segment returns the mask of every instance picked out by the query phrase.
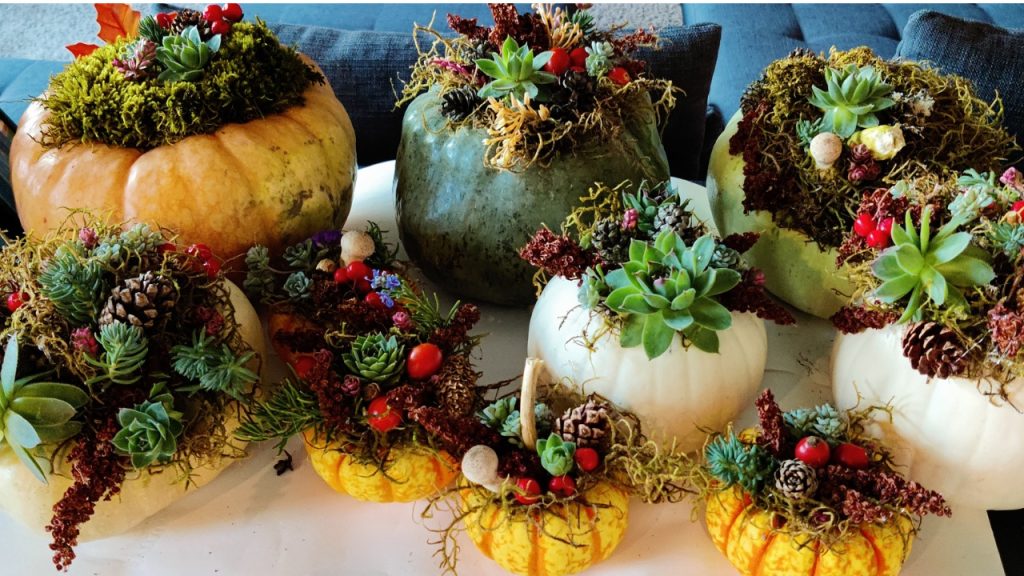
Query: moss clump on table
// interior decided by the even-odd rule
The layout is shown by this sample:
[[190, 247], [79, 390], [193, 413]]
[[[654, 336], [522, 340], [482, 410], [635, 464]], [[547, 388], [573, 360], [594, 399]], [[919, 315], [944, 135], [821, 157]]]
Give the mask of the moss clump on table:
[[295, 48], [282, 46], [263, 21], [236, 24], [197, 82], [132, 81], [113, 66], [112, 61], [124, 51], [129, 41], [120, 40], [77, 60], [52, 78], [48, 92], [40, 99], [51, 114], [42, 137], [44, 146], [58, 147], [77, 142], [94, 142], [123, 147], [146, 149], [174, 143], [190, 136], [211, 133], [226, 123], [243, 123], [277, 113], [291, 106], [304, 103], [303, 94], [312, 83], [324, 81], [322, 75], [302, 61]]

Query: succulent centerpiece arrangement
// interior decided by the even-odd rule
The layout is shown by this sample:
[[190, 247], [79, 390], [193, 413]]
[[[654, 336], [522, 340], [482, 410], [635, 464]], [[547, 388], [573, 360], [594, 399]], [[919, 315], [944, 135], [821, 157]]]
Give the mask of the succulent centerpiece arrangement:
[[590, 189], [563, 225], [561, 235], [543, 227], [521, 251], [521, 257], [537, 268], [538, 283], [550, 277], [533, 311], [529, 331], [528, 353], [544, 360], [557, 378], [569, 378], [643, 418], [652, 434], [685, 450], [698, 449], [704, 440], [700, 427], [720, 428], [733, 419], [752, 399], [761, 383], [767, 354], [767, 338], [762, 318], [786, 324], [795, 322], [791, 315], [764, 293], [764, 274], [746, 264], [741, 256], [757, 242], [757, 234], [749, 233], [718, 239], [692, 214], [689, 205], [669, 183], [634, 185], [627, 181], [612, 189], [599, 184]]
[[524, 304], [532, 301], [529, 266], [515, 258], [515, 252], [542, 223], [558, 223], [568, 215], [577, 199], [594, 181], [668, 179], [668, 164], [657, 127], [674, 105], [676, 89], [667, 81], [650, 76], [639, 50], [657, 45], [657, 35], [642, 29], [630, 34], [595, 28], [593, 17], [583, 8], [570, 13], [547, 5], [537, 5], [535, 13], [519, 14], [513, 4], [491, 4], [494, 26], [481, 26], [475, 20], [449, 15], [448, 25], [459, 34], [451, 39], [428, 27], [418, 27], [415, 34], [429, 36], [434, 42], [423, 50], [398, 103], [407, 104], [396, 168], [396, 192], [401, 238], [412, 260], [434, 281], [456, 293], [500, 304]]
[[464, 529], [481, 552], [512, 573], [526, 575], [543, 574], [555, 576], [577, 573], [609, 557], [623, 538], [627, 526], [630, 497], [636, 497], [646, 502], [677, 502], [687, 495], [690, 466], [685, 453], [663, 449], [644, 435], [640, 419], [595, 395], [584, 396], [544, 378], [544, 362], [532, 357], [526, 362], [521, 393], [502, 396], [475, 413], [473, 425], [462, 436], [446, 439], [448, 451], [461, 456], [462, 480], [448, 494], [435, 497], [425, 516], [446, 505], [456, 511], [450, 524], [438, 531], [439, 556], [446, 571], [456, 572], [458, 548], [455, 536]]
[[54, 562], [59, 570], [71, 564], [78, 539], [110, 535], [129, 529], [182, 496], [187, 488], [206, 484], [235, 459], [244, 455], [245, 443], [232, 438], [237, 409], [255, 397], [263, 351], [262, 327], [249, 301], [220, 272], [219, 261], [204, 244], [180, 248], [172, 234], [139, 223], [124, 230], [77, 213], [52, 235], [10, 241], [0, 252], [0, 285], [7, 296], [2, 318], [3, 359], [0, 363], [0, 507], [32, 527], [46, 528], [53, 540]]
[[[958, 176], [925, 175], [864, 193], [857, 209], [858, 217], [839, 250], [856, 288], [854, 300], [832, 318], [841, 332], [833, 356], [833, 382], [838, 403], [849, 406], [863, 400], [894, 404], [892, 421], [882, 424], [882, 433], [899, 448], [896, 461], [908, 464], [910, 472], [938, 487], [955, 503], [986, 508], [1017, 508], [1024, 503], [1014, 480], [1024, 471], [1024, 446], [1012, 442], [997, 454], [971, 450], [971, 458], [965, 462], [963, 453], [948, 446], [973, 446], [1024, 430], [1024, 419], [1018, 410], [1024, 397], [1024, 362], [1020, 353], [1024, 327], [1022, 255], [1024, 248], [1024, 177], [1013, 167], [1001, 173], [968, 170]], [[885, 233], [885, 242], [873, 247], [864, 234]]]
[[[824, 318], [832, 315], [851, 298], [853, 290], [846, 267], [836, 274], [833, 264], [848, 232], [858, 217], [857, 208], [863, 193], [928, 173], [953, 173], [972, 168], [992, 171], [1020, 150], [1003, 127], [1001, 101], [990, 103], [980, 100], [967, 80], [909, 61], [885, 61], [864, 47], [846, 51], [833, 50], [825, 57], [801, 49], [771, 64], [743, 96], [740, 109], [716, 144], [709, 169], [709, 189], [716, 220], [723, 233], [761, 231], [763, 240], [749, 254], [751, 261], [769, 272], [768, 289], [799, 309]], [[887, 221], [861, 222], [863, 244], [884, 249], [889, 243]]]
[[[349, 211], [356, 166], [353, 128], [349, 118], [316, 65], [291, 47], [282, 46], [263, 21], [245, 22], [239, 4], [209, 5], [203, 12], [187, 9], [144, 17], [124, 4], [97, 4], [104, 46], [78, 43], [69, 47], [77, 59], [52, 78], [49, 87], [25, 112], [11, 146], [12, 185], [23, 229], [44, 232], [61, 225], [65, 208], [83, 208], [110, 214], [118, 220], [154, 223], [176, 228], [186, 240], [207, 242], [216, 253], [231, 259], [255, 243], [269, 246], [274, 253], [320, 229], [342, 225]], [[237, 226], [242, 219], [256, 223], [252, 226]]]
[[395, 250], [384, 244], [380, 230], [372, 224], [368, 231], [324, 231], [285, 250], [286, 270], [272, 269], [265, 246], [252, 247], [247, 256], [248, 274], [244, 285], [251, 295], [271, 305], [269, 330], [273, 346], [295, 372], [274, 396], [258, 403], [245, 417], [238, 435], [250, 441], [279, 440], [281, 448], [289, 437], [302, 433], [314, 469], [334, 489], [360, 499], [381, 502], [417, 500], [443, 489], [458, 474], [458, 464], [436, 438], [458, 436], [480, 403], [476, 382], [479, 376], [469, 358], [479, 339], [468, 334], [481, 316], [477, 306], [457, 303], [448, 310], [442, 309], [436, 296], [428, 298], [395, 270]]
[[843, 413], [828, 405], [782, 412], [769, 389], [764, 391], [756, 402], [761, 427], [737, 434], [730, 430], [710, 436], [694, 474], [697, 490], [706, 499], [706, 526], [715, 545], [743, 575], [786, 576], [814, 575], [871, 576], [895, 576], [902, 569], [923, 514], [949, 516], [952, 512], [941, 495], [904, 476], [893, 465], [887, 448], [865, 433], [874, 410]]

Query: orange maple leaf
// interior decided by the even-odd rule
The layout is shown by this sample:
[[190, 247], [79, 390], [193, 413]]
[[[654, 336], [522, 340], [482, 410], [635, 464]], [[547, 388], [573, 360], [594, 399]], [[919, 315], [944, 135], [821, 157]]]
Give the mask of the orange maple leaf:
[[99, 48], [99, 46], [92, 44], [79, 42], [65, 47], [73, 54], [76, 59], [90, 54]]
[[132, 9], [130, 5], [123, 4], [98, 3], [94, 5], [97, 13], [96, 21], [100, 26], [98, 37], [106, 43], [114, 43], [119, 37], [132, 38], [137, 36], [141, 15], [139, 11]]

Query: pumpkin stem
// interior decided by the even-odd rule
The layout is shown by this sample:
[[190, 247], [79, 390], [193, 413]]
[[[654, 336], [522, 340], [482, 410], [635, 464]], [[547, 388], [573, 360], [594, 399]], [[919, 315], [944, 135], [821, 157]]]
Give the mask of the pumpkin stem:
[[520, 404], [521, 437], [524, 444], [529, 450], [535, 450], [537, 436], [535, 412], [535, 400], [537, 383], [544, 364], [542, 359], [531, 357], [526, 359], [521, 389]]

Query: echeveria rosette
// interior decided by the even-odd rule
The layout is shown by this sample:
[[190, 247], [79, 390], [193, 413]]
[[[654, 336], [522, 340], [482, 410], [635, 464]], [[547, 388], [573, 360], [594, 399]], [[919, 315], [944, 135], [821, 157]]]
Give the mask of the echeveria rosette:
[[165, 68], [157, 78], [162, 82], [194, 82], [202, 78], [204, 69], [208, 63], [212, 55], [220, 49], [221, 41], [221, 35], [216, 35], [204, 42], [196, 26], [191, 26], [182, 31], [180, 35], [168, 35], [163, 37], [161, 45], [156, 50], [156, 58]]
[[17, 337], [11, 335], [5, 348], [3, 361], [0, 367], [0, 447], [5, 441], [15, 454], [41, 482], [47, 483], [44, 462], [33, 456], [32, 451], [40, 445], [59, 442], [75, 435], [81, 430], [82, 424], [73, 420], [78, 410], [89, 401], [88, 395], [78, 387], [68, 384], [52, 382], [32, 382], [43, 375], [38, 374], [16, 379], [19, 359], [19, 347]]
[[649, 359], [656, 358], [668, 350], [677, 331], [700, 350], [717, 353], [719, 341], [716, 332], [730, 327], [732, 318], [728, 309], [713, 298], [730, 290], [740, 282], [741, 276], [736, 270], [710, 267], [716, 244], [710, 235], [701, 236], [690, 248], [674, 231], [663, 231], [652, 244], [635, 240], [630, 244], [630, 260], [605, 276], [604, 280], [611, 291], [603, 302], [608, 308], [624, 316], [620, 336], [620, 344], [626, 348], [642, 345]]
[[551, 57], [552, 53], [547, 51], [534, 55], [529, 45], [520, 46], [511, 36], [506, 38], [500, 53], [492, 53], [492, 59], [480, 59], [475, 62], [480, 71], [494, 79], [478, 90], [478, 95], [482, 98], [494, 97], [499, 99], [509, 95], [521, 100], [526, 96], [543, 101], [539, 86], [556, 82], [557, 78], [552, 74], [541, 70]]
[[850, 63], [843, 70], [825, 69], [826, 90], [812, 85], [813, 94], [809, 99], [810, 103], [825, 112], [821, 128], [831, 131], [843, 138], [850, 138], [858, 128], [867, 128], [878, 126], [880, 122], [876, 113], [891, 107], [896, 103], [889, 97], [893, 88], [883, 81], [880, 72], [870, 65], [862, 68]]
[[155, 463], [167, 463], [173, 458], [178, 446], [177, 440], [183, 432], [182, 413], [173, 409], [174, 398], [159, 385], [154, 391], [152, 398], [133, 408], [122, 408], [119, 412], [117, 418], [121, 428], [111, 441], [119, 452], [129, 457], [134, 468], [143, 469]]
[[547, 439], [539, 439], [536, 443], [536, 449], [540, 459], [541, 465], [551, 476], [562, 476], [571, 472], [574, 466], [575, 443], [564, 441], [557, 433], [551, 433]]
[[344, 364], [354, 373], [368, 380], [385, 385], [395, 384], [399, 379], [405, 366], [405, 348], [394, 335], [387, 337], [379, 333], [360, 335], [355, 338], [349, 351], [343, 355]]
[[955, 231], [963, 224], [963, 219], [955, 218], [943, 225], [933, 237], [930, 228], [932, 210], [930, 204], [922, 210], [920, 232], [915, 229], [910, 211], [906, 212], [905, 226], [894, 225], [890, 234], [894, 245], [883, 251], [872, 266], [872, 273], [883, 282], [874, 292], [874, 297], [887, 304], [894, 304], [908, 298], [899, 323], [921, 319], [922, 305], [928, 301], [940, 308], [965, 308], [967, 304], [962, 289], [989, 284], [996, 276], [987, 260], [988, 254], [973, 245], [971, 233]]

